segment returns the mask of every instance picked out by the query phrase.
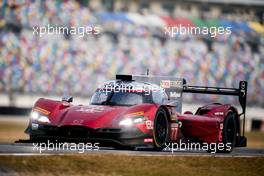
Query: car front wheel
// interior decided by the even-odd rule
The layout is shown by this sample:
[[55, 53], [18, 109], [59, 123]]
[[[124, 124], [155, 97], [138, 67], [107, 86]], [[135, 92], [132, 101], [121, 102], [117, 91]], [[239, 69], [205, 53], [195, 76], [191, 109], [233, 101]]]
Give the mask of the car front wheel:
[[170, 141], [169, 140], [169, 123], [166, 111], [165, 112], [164, 108], [159, 108], [157, 112], [154, 120], [153, 133], [154, 133], [153, 136], [154, 149], [159, 151], [163, 149], [165, 146], [166, 142]]

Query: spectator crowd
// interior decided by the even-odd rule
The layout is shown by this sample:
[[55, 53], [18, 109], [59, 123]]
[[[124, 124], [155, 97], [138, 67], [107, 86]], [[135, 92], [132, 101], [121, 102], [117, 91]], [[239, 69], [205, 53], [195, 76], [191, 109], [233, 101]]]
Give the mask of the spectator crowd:
[[[56, 1], [25, 1], [25, 4], [2, 4], [0, 15], [0, 93], [14, 92], [24, 94], [62, 95], [66, 94], [89, 97], [95, 90], [98, 85], [107, 80], [114, 78], [116, 73], [137, 74], [145, 74], [148, 68], [153, 75], [168, 75], [185, 78], [190, 85], [202, 85], [228, 87], [237, 87], [240, 80], [247, 80], [249, 85], [248, 94], [248, 100], [250, 104], [264, 105], [264, 56], [263, 35], [258, 33], [248, 34], [240, 31], [228, 36], [223, 36], [216, 39], [211, 39], [206, 36], [181, 36], [173, 38], [163, 36], [161, 29], [144, 27], [127, 22], [106, 22], [93, 11], [75, 1], [60, 2]], [[70, 26], [84, 26], [91, 25], [98, 26], [102, 29], [100, 35], [88, 35], [84, 37], [59, 35], [46, 35], [42, 37], [32, 35], [32, 26], [51, 24]], [[195, 100], [199, 101], [218, 100], [215, 96], [188, 95], [187, 100]], [[223, 101], [229, 101], [229, 97], [224, 97]]]

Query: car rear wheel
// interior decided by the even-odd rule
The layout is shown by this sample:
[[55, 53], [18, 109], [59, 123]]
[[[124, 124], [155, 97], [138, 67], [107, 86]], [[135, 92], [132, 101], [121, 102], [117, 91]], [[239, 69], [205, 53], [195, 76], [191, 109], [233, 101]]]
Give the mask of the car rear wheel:
[[[224, 122], [224, 127], [222, 132], [223, 142], [225, 146], [224, 150], [223, 151], [224, 153], [228, 153], [232, 151], [235, 145], [236, 141], [237, 126], [236, 125], [236, 114], [234, 112], [230, 111], [227, 115]], [[218, 152], [223, 152], [221, 151], [220, 151]]]
[[169, 140], [169, 123], [166, 111], [162, 108], [159, 108], [156, 114], [154, 121], [153, 133], [153, 137], [154, 149], [159, 151], [163, 149], [165, 146], [166, 142], [170, 141]]

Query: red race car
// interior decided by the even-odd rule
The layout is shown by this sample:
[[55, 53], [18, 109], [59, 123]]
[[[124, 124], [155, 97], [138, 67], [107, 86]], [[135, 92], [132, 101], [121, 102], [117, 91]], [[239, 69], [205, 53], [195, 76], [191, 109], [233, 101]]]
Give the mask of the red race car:
[[[72, 97], [63, 98], [62, 101], [57, 101], [40, 98], [35, 104], [31, 112], [29, 124], [25, 132], [30, 135], [30, 141], [41, 141], [50, 140], [70, 142], [97, 142], [102, 146], [110, 146], [118, 148], [123, 147], [151, 147], [157, 150], [162, 150], [170, 143], [176, 143], [180, 141], [203, 143], [217, 143], [230, 144], [229, 150], [224, 149], [225, 152], [230, 151], [235, 147], [245, 147], [247, 142], [244, 132], [247, 88], [247, 81], [241, 81], [238, 88], [225, 88], [193, 86], [188, 86], [184, 79], [167, 76], [133, 75], [117, 75], [115, 80], [107, 82], [97, 89], [91, 99], [90, 105], [72, 105]], [[193, 93], [227, 95], [237, 96], [242, 109], [241, 113], [233, 106], [228, 104], [212, 103], [198, 108], [194, 115], [189, 111], [181, 114], [182, 104], [182, 95], [186, 93]], [[243, 125], [239, 125], [242, 120]]]

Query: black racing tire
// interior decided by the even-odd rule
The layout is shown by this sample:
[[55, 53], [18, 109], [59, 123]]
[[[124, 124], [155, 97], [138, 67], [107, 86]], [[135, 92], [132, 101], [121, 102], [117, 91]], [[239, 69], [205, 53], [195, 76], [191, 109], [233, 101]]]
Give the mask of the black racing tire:
[[224, 125], [222, 133], [222, 141], [225, 146], [224, 150], [222, 151], [217, 151], [220, 153], [228, 153], [232, 152], [233, 149], [236, 144], [237, 124], [236, 126], [236, 113], [232, 112], [234, 111], [229, 111], [227, 115], [224, 122]]
[[159, 108], [155, 116], [153, 128], [153, 144], [154, 150], [160, 151], [167, 145], [165, 145], [169, 140], [169, 119], [167, 114], [164, 108]]
[[[224, 146], [224, 147], [221, 148], [221, 150], [218, 148], [215, 150], [208, 149], [207, 152], [210, 153], [214, 152], [219, 153], [228, 153], [232, 152], [233, 149], [236, 143], [236, 135], [237, 131], [236, 120], [236, 113], [232, 112], [234, 111], [229, 111], [224, 121], [224, 126], [222, 132], [222, 142]], [[219, 145], [219, 143], [216, 144]]]

